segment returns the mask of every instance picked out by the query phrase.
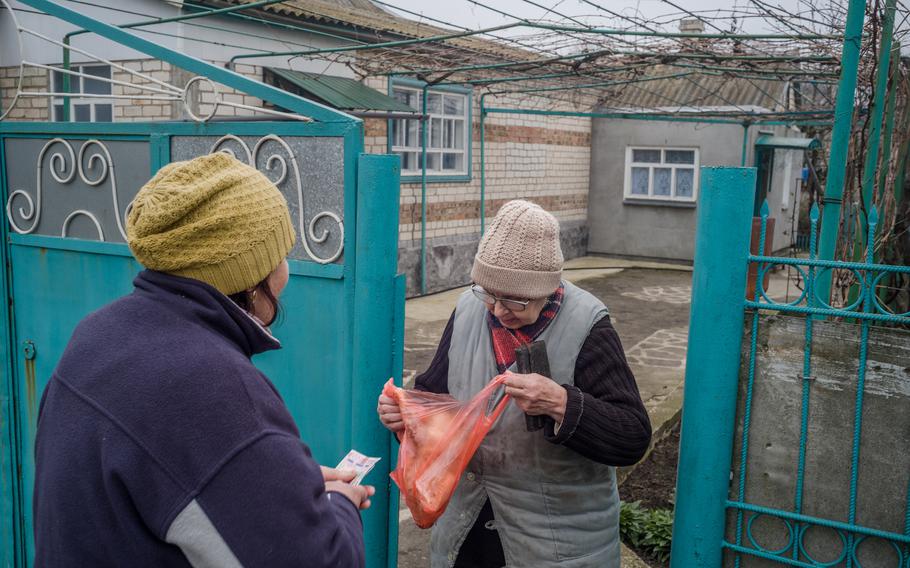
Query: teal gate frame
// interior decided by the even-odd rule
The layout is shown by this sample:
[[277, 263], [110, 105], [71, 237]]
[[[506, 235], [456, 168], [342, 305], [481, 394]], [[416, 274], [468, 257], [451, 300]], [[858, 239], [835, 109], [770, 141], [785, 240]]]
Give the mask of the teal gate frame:
[[[34, 230], [43, 209], [41, 176], [64, 183], [74, 180], [90, 191], [103, 182], [115, 184], [115, 164], [107, 148], [129, 143], [148, 150], [138, 158], [149, 169], [131, 175], [146, 179], [167, 163], [218, 149], [248, 160], [280, 185], [296, 173], [297, 196], [284, 189], [294, 215], [299, 209], [299, 254], [289, 259], [291, 278], [282, 299], [286, 316], [273, 328], [284, 349], [256, 357], [255, 362], [275, 384], [299, 425], [302, 437], [320, 463], [333, 465], [351, 448], [382, 459], [367, 480], [378, 487], [371, 509], [363, 513], [368, 565], [373, 568], [397, 566], [398, 498], [388, 474], [395, 461], [396, 444], [375, 416], [375, 399], [389, 376], [402, 383], [405, 280], [397, 271], [400, 160], [396, 156], [363, 154], [363, 121], [348, 115], [155, 44], [119, 28], [92, 19], [47, 0], [21, 0], [25, 4], [128, 47], [279, 106], [299, 116], [291, 121], [111, 123], [0, 122], [0, 191], [8, 219], [0, 227], [0, 350], [0, 539], [0, 566], [31, 566], [33, 557], [32, 515], [33, 443], [40, 395], [75, 324], [90, 311], [130, 291], [132, 277], [141, 269], [114, 228], [114, 242], [105, 242], [102, 216], [120, 225], [128, 198], [139, 186], [123, 187], [113, 187], [113, 210], [97, 215], [78, 206], [70, 207], [57, 236]], [[332, 142], [340, 167], [320, 198], [339, 205], [337, 212], [320, 203], [315, 216], [305, 208], [299, 163], [309, 150]], [[9, 163], [32, 145], [43, 149], [28, 166], [38, 177], [36, 199], [9, 180], [10, 172], [22, 165]], [[333, 245], [327, 254], [315, 254], [306, 243], [315, 249], [327, 240]], [[97, 229], [99, 239], [67, 237], [67, 231], [92, 234]], [[269, 143], [276, 151], [257, 161], [257, 151]], [[12, 220], [24, 221], [25, 231]]]
[[[895, 487], [894, 499], [907, 499], [904, 533], [886, 531], [857, 523], [857, 494], [869, 333], [872, 323], [910, 324], [910, 313], [890, 313], [876, 296], [879, 283], [891, 272], [910, 274], [910, 267], [874, 264], [872, 246], [868, 246], [863, 263], [822, 260], [817, 258], [818, 207], [812, 206], [809, 258], [775, 257], [749, 254], [756, 170], [752, 168], [702, 167], [689, 335], [671, 564], [675, 568], [722, 566], [725, 555], [737, 568], [745, 556], [794, 567], [860, 566], [856, 550], [865, 539], [877, 538], [891, 544], [897, 554], [899, 568], [910, 568], [910, 478], [905, 497]], [[752, 415], [753, 391], [756, 378], [756, 355], [760, 313], [796, 314], [805, 317], [805, 333], [800, 408], [798, 461], [792, 465], [796, 490], [789, 510], [746, 501], [745, 491], [748, 471], [750, 427], [756, 417]], [[860, 323], [859, 355], [850, 456], [850, 483], [846, 496], [846, 519], [820, 518], [803, 513], [807, 438], [810, 430], [809, 409], [813, 380], [812, 347], [814, 321], [827, 317], [847, 318]], [[763, 288], [763, 276], [776, 265], [790, 266], [799, 271], [806, 285], [799, 298], [782, 304], [771, 299]], [[823, 275], [837, 269], [850, 270], [857, 276], [860, 292], [853, 304], [838, 309], [827, 303]], [[811, 526], [833, 529], [844, 544], [839, 558], [820, 562], [809, 555], [803, 541]], [[775, 551], [762, 546], [752, 536], [752, 523], [763, 516], [782, 520], [789, 536], [785, 546]], [[756, 265], [754, 298], [744, 299], [748, 266]], [[873, 242], [878, 216], [874, 207], [869, 210], [867, 242]], [[766, 202], [761, 210], [762, 222], [758, 251], [764, 250], [768, 208]], [[741, 360], [747, 312], [751, 317], [745, 366]], [[745, 390], [741, 416], [736, 417], [740, 386]], [[737, 421], [741, 424], [738, 456], [734, 455]], [[736, 518], [728, 527], [729, 514]]]

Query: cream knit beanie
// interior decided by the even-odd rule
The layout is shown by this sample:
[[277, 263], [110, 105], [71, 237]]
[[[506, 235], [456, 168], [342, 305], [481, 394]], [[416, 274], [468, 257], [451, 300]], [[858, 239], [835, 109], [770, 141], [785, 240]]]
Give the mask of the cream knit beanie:
[[555, 217], [537, 205], [523, 200], [514, 200], [503, 205], [480, 242], [471, 273], [473, 282], [486, 289], [514, 297], [535, 299], [549, 296], [559, 287], [564, 261], [559, 238], [559, 224]]

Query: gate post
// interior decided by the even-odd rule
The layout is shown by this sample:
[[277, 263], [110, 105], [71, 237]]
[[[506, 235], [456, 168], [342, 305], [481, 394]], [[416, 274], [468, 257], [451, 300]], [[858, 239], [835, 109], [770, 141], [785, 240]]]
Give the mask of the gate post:
[[366, 565], [370, 568], [393, 566], [398, 557], [393, 541], [397, 541], [397, 525], [391, 526], [391, 518], [397, 519], [397, 503], [390, 504], [392, 494], [389, 473], [392, 468], [390, 434], [379, 421], [376, 412], [377, 399], [384, 383], [396, 372], [399, 359], [394, 352], [403, 349], [395, 331], [403, 317], [404, 306], [402, 286], [396, 277], [398, 248], [400, 160], [397, 156], [360, 154], [358, 161], [356, 223], [356, 241], [353, 328], [354, 333], [351, 396], [352, 446], [366, 455], [382, 457], [366, 482], [376, 486], [371, 508], [363, 514], [364, 531], [367, 544]]
[[725, 504], [729, 490], [734, 435], [741, 347], [744, 319], [744, 305], [751, 222], [756, 178], [756, 168], [728, 167], [701, 167], [689, 332], [684, 391], [684, 398], [671, 562], [673, 568], [705, 567], [716, 568], [721, 565], [725, 520]]

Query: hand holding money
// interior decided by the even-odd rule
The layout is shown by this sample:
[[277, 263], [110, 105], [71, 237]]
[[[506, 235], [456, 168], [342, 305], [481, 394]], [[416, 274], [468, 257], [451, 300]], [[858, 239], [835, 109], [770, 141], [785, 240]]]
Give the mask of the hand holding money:
[[371, 504], [370, 498], [375, 492], [375, 488], [371, 486], [359, 486], [363, 479], [380, 459], [366, 456], [352, 449], [335, 468], [320, 466], [326, 485], [326, 491], [340, 493], [347, 497], [359, 510], [366, 510]]
[[343, 472], [353, 471], [356, 475], [348, 482], [353, 485], [359, 485], [365, 476], [372, 470], [375, 465], [382, 458], [374, 457], [369, 457], [355, 450], [351, 450], [339, 463], [335, 468], [336, 471]]

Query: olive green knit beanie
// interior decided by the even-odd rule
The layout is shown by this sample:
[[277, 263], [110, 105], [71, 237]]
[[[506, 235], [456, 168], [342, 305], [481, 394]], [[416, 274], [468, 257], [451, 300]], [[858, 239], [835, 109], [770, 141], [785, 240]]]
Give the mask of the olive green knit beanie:
[[295, 235], [286, 201], [275, 185], [256, 169], [220, 151], [188, 161], [171, 163], [160, 170], [136, 195], [127, 219], [127, 241], [134, 256], [146, 268], [206, 282], [227, 295], [250, 289], [263, 280], [284, 260], [295, 242]]

